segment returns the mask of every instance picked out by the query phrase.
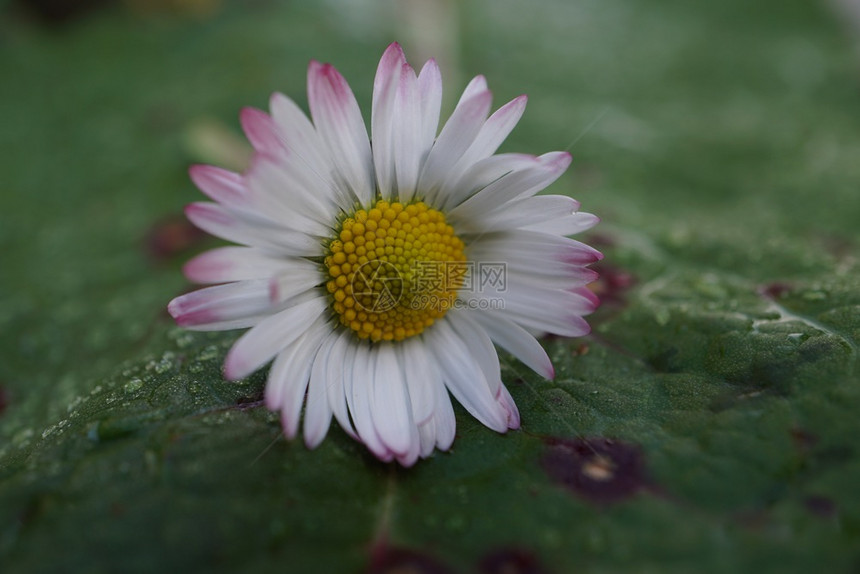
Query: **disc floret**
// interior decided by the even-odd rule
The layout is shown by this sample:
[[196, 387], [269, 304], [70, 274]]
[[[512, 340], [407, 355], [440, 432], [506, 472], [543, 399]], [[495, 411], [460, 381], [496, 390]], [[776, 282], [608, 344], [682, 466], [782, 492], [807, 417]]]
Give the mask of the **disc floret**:
[[444, 214], [420, 201], [407, 204], [378, 200], [369, 209], [358, 209], [343, 220], [334, 238], [330, 241], [324, 263], [327, 276], [326, 288], [331, 297], [333, 311], [342, 325], [350, 329], [361, 339], [397, 341], [419, 334], [443, 316], [453, 306], [458, 291], [463, 285], [467, 269], [463, 243], [445, 219]]

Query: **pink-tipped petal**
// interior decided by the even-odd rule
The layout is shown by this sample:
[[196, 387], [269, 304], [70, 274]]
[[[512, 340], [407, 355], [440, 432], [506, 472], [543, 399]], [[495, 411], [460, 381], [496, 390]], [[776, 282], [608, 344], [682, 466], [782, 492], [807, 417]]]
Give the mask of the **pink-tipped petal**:
[[482, 94], [488, 91], [488, 87], [486, 79], [484, 75], [478, 75], [471, 80], [464, 90], [458, 102], [458, 106], [476, 95]]
[[309, 104], [315, 127], [328, 148], [331, 157], [337, 158], [337, 166], [344, 182], [361, 205], [369, 204], [373, 197], [375, 188], [371, 150], [366, 129], [356, 100], [346, 81], [332, 65], [311, 61], [308, 73], [308, 88]]
[[595, 249], [583, 243], [573, 240], [569, 240], [574, 243], [565, 252], [562, 261], [573, 264], [582, 265], [586, 265], [597, 262], [603, 259], [603, 254]]
[[198, 255], [186, 263], [183, 267], [183, 272], [189, 280], [199, 283], [222, 283], [252, 279], [261, 279], [291, 269], [294, 262], [299, 260], [271, 257], [254, 248], [229, 246], [210, 250]]
[[547, 379], [552, 380], [556, 374], [551, 361], [545, 350], [530, 333], [515, 323], [497, 314], [489, 312], [469, 311], [473, 316], [474, 320], [484, 328], [494, 343], [513, 355], [533, 371]]
[[476, 324], [470, 315], [460, 310], [451, 310], [446, 317], [454, 331], [458, 334], [461, 340], [469, 342], [469, 349], [474, 359], [481, 369], [492, 393], [496, 395], [501, 384], [501, 377], [499, 360], [494, 346], [486, 331]]
[[565, 337], [577, 337], [587, 335], [591, 330], [590, 326], [580, 315], [564, 310], [557, 310], [553, 313], [546, 313], [536, 314], [527, 310], [506, 307], [501, 313], [506, 317], [528, 330], [538, 333], [550, 333]]
[[[509, 275], [506, 281], [506, 291], [492, 296], [504, 299], [504, 310], [526, 314], [530, 313], [533, 318], [539, 318], [556, 319], [556, 314], [561, 315], [569, 313], [579, 316], [587, 315], [592, 312], [596, 307], [595, 301], [591, 298], [583, 295], [580, 291], [588, 291], [583, 287], [571, 290], [542, 287], [532, 281], [518, 282], [513, 276]], [[489, 296], [486, 294], [475, 294], [467, 296], [479, 298]]]
[[402, 49], [398, 43], [391, 43], [380, 60], [374, 82], [371, 120], [372, 142], [372, 150], [378, 188], [383, 198], [390, 199], [396, 188], [394, 155], [395, 149], [394, 132], [397, 126], [395, 103], [398, 87], [404, 66], [408, 66]]
[[508, 429], [506, 421], [482, 370], [469, 352], [469, 344], [458, 336], [446, 321], [442, 320], [434, 324], [433, 328], [424, 332], [424, 337], [433, 353], [443, 375], [445, 385], [460, 403], [469, 412], [484, 425], [498, 432], [504, 432]]
[[334, 182], [329, 172], [334, 161], [310, 120], [294, 101], [280, 93], [274, 93], [270, 99], [270, 108], [272, 116], [291, 158], [296, 158], [299, 164], [321, 181], [321, 189], [334, 189]]
[[503, 106], [489, 117], [483, 126], [472, 144], [459, 160], [448, 175], [443, 186], [443, 193], [449, 193], [456, 185], [461, 176], [474, 164], [491, 156], [504, 141], [519, 121], [526, 107], [527, 99], [526, 95], [521, 95]]
[[304, 233], [288, 230], [265, 218], [249, 214], [241, 214], [217, 204], [199, 202], [188, 205], [184, 213], [195, 226], [213, 235], [244, 245], [274, 249], [287, 255], [300, 256], [313, 256], [322, 254], [322, 247], [315, 239]]
[[482, 127], [480, 132], [465, 156], [468, 164], [474, 163], [492, 155], [504, 141], [518, 123], [524, 113], [528, 99], [526, 95], [521, 95], [504, 105], [491, 115]]
[[498, 403], [501, 405], [507, 415], [507, 424], [509, 429], [515, 430], [520, 428], [520, 417], [518, 409], [510, 393], [506, 387], [502, 384], [497, 399]]
[[440, 191], [440, 201], [446, 210], [450, 210], [457, 206], [483, 189], [495, 183], [502, 178], [514, 173], [528, 169], [536, 169], [541, 165], [537, 156], [525, 154], [510, 153], [495, 155], [480, 161], [473, 165], [457, 179], [455, 183], [446, 184], [444, 189]]
[[580, 297], [584, 300], [584, 309], [583, 316], [591, 313], [599, 307], [600, 303], [599, 297], [587, 287], [579, 287], [577, 288], [571, 289], [571, 292]]
[[568, 152], [552, 152], [538, 157], [538, 163], [533, 167], [513, 172], [497, 180], [481, 190], [451, 211], [450, 215], [464, 220], [477, 217], [503, 203], [516, 199], [529, 197], [544, 189], [558, 179], [570, 165], [571, 157]]
[[333, 181], [320, 178], [306, 168], [300, 158], [294, 154], [280, 158], [257, 153], [245, 175], [246, 185], [257, 200], [261, 211], [269, 218], [282, 224], [286, 227], [310, 234], [330, 234], [331, 213], [337, 209], [336, 205], [341, 200], [340, 192], [335, 189]]
[[226, 284], [200, 289], [175, 298], [168, 304], [168, 311], [180, 326], [191, 328], [196, 327], [211, 331], [214, 325], [241, 320], [252, 320], [256, 322], [271, 310], [272, 305], [269, 299], [265, 280], [254, 280]]
[[395, 103], [397, 121], [394, 132], [395, 167], [398, 191], [400, 202], [410, 202], [417, 190], [419, 175], [424, 157], [429, 151], [429, 146], [425, 149], [421, 140], [422, 120], [420, 94], [418, 88], [417, 79], [414, 72], [408, 64], [404, 64], [397, 88]]
[[460, 102], [443, 128], [430, 151], [423, 167], [419, 182], [419, 188], [427, 194], [427, 199], [432, 203], [436, 202], [439, 190], [447, 177], [449, 171], [473, 142], [486, 118], [490, 108], [492, 96], [489, 91], [485, 90], [475, 94], [467, 99]]
[[215, 201], [230, 206], [247, 206], [250, 200], [248, 192], [241, 175], [218, 167], [198, 164], [189, 167], [189, 174], [192, 181], [202, 192]]
[[456, 217], [452, 217], [452, 224], [458, 223], [457, 228], [463, 232], [480, 234], [495, 231], [501, 231], [539, 224], [545, 221], [572, 215], [579, 206], [577, 201], [567, 196], [551, 195], [544, 195], [515, 200], [501, 205], [495, 209], [470, 220], [457, 222]]
[[442, 98], [442, 80], [439, 68], [435, 60], [431, 59], [426, 62], [418, 76], [417, 87], [420, 94], [420, 104], [421, 124], [420, 141], [421, 149], [425, 150], [422, 156], [422, 161], [433, 145], [438, 129]]
[[524, 230], [537, 231], [562, 236], [574, 235], [587, 230], [593, 227], [600, 222], [600, 218], [592, 214], [584, 212], [577, 212], [566, 216], [561, 217], [537, 224], [528, 225], [523, 227]]
[[286, 153], [286, 148], [278, 132], [278, 129], [273, 119], [267, 113], [255, 108], [247, 107], [242, 109], [240, 116], [240, 121], [244, 131], [248, 139], [257, 152], [278, 155]]

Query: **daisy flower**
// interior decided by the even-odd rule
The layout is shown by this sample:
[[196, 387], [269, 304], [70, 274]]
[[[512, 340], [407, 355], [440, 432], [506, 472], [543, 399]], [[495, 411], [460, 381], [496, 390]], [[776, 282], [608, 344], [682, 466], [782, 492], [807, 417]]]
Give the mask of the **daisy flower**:
[[193, 166], [190, 178], [213, 201], [189, 204], [186, 216], [200, 229], [240, 245], [215, 248], [189, 261], [183, 271], [192, 282], [215, 285], [177, 297], [167, 307], [179, 325], [200, 331], [251, 328], [234, 343], [225, 360], [224, 373], [229, 380], [243, 379], [272, 360], [265, 391], [266, 406], [280, 413], [285, 436], [296, 437], [301, 420], [305, 444], [312, 449], [324, 439], [333, 416], [348, 435], [365, 444], [377, 458], [409, 466], [437, 449], [448, 450], [455, 436], [455, 417], [449, 393], [479, 421], [500, 434], [520, 426], [519, 410], [501, 380], [496, 344], [548, 380], [554, 377], [553, 365], [535, 336], [546, 333], [576, 337], [590, 331], [584, 318], [599, 302], [585, 286], [597, 277], [587, 266], [601, 258], [599, 251], [565, 236], [591, 228], [599, 219], [578, 211], [579, 204], [568, 196], [535, 195], [556, 180], [572, 161], [568, 152], [554, 152], [539, 156], [494, 153], [524, 113], [526, 96], [519, 96], [490, 115], [492, 96], [482, 75], [470, 81], [449, 119], [438, 132], [443, 85], [437, 64], [430, 59], [417, 75], [395, 42], [383, 54], [374, 80], [369, 138], [358, 104], [346, 80], [330, 65], [311, 61], [308, 73], [310, 120], [292, 100], [277, 92], [270, 100], [270, 114], [249, 107], [241, 112], [241, 124], [255, 151], [250, 167], [242, 175], [211, 166]]

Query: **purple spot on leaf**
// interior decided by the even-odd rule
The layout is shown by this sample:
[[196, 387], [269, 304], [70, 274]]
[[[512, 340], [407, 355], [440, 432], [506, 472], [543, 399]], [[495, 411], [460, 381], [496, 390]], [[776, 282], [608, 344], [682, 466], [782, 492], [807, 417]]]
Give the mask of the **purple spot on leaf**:
[[759, 294], [765, 298], [774, 300], [779, 299], [786, 295], [792, 288], [789, 284], [781, 282], [774, 282], [769, 284], [763, 285], [758, 290]]
[[610, 235], [599, 232], [592, 232], [587, 235], [586, 243], [599, 249], [602, 248], [610, 248], [616, 245], [615, 239]]
[[46, 24], [53, 25], [62, 24], [72, 21], [88, 14], [103, 6], [114, 3], [110, 0], [19, 0], [18, 3], [40, 19]]
[[450, 574], [452, 570], [436, 559], [428, 555], [412, 549], [389, 546], [383, 543], [374, 548], [367, 574], [399, 574], [403, 573], [416, 574]]
[[646, 475], [643, 457], [640, 448], [636, 445], [602, 437], [567, 439], [552, 438], [547, 441], [547, 448], [541, 460], [542, 467], [551, 479], [571, 490], [582, 498], [598, 504], [607, 504], [617, 502], [631, 497], [649, 485]]
[[544, 567], [533, 553], [523, 549], [517, 548], [503, 548], [490, 553], [483, 557], [480, 561], [478, 571], [482, 574], [545, 574], [549, 571]]
[[580, 343], [576, 348], [571, 351], [571, 356], [583, 356], [587, 354], [590, 350], [589, 344], [584, 343]]
[[812, 433], [804, 429], [798, 428], [792, 428], [790, 431], [791, 437], [796, 449], [802, 454], [806, 455], [818, 442], [818, 437]]
[[264, 395], [260, 393], [253, 396], [243, 397], [239, 397], [236, 401], [236, 406], [238, 409], [242, 410], [260, 407], [265, 405]]
[[162, 221], [153, 226], [147, 234], [145, 240], [146, 251], [152, 259], [161, 260], [168, 259], [184, 251], [196, 246], [210, 236], [193, 225], [183, 216], [173, 216]]
[[821, 518], [833, 518], [837, 513], [837, 506], [830, 498], [814, 495], [813, 496], [809, 496], [804, 499], [804, 504], [811, 513]]
[[626, 293], [635, 283], [635, 277], [630, 273], [616, 266], [603, 263], [596, 263], [590, 268], [599, 273], [599, 278], [588, 286], [600, 299], [602, 305], [613, 305], [617, 306], [626, 304]]

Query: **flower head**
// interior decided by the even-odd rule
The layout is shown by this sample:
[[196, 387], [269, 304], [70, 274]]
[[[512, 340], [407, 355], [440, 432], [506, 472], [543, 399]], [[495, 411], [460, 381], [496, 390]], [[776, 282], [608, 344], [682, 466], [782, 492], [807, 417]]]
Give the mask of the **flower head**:
[[452, 444], [456, 423], [449, 392], [481, 423], [498, 432], [520, 427], [518, 410], [502, 381], [494, 343], [546, 378], [554, 377], [553, 365], [535, 337], [542, 332], [574, 337], [590, 331], [583, 318], [598, 302], [586, 286], [597, 274], [586, 266], [602, 257], [596, 250], [566, 237], [591, 227], [598, 221], [567, 196], [535, 196], [567, 170], [571, 156], [563, 151], [543, 155], [493, 154], [522, 116], [527, 97], [517, 97], [490, 115], [491, 95], [482, 75], [471, 81], [437, 136], [442, 94], [441, 76], [434, 60], [428, 61], [417, 76], [396, 42], [382, 56], [374, 83], [371, 119], [372, 146], [356, 100], [345, 80], [331, 65], [311, 62], [307, 76], [311, 122], [292, 100], [278, 93], [271, 98], [270, 114], [245, 108], [240, 119], [255, 152], [250, 168], [242, 175], [211, 166], [192, 166], [191, 179], [215, 203], [196, 203], [187, 207], [187, 217], [203, 230], [241, 245], [212, 249], [187, 262], [185, 273], [193, 282], [218, 284], [173, 299], [168, 308], [179, 325], [199, 330], [250, 328], [232, 347], [223, 365], [227, 379], [242, 379], [272, 360], [265, 393], [267, 407], [280, 412], [286, 437], [296, 436], [304, 404], [303, 435], [310, 449], [322, 442], [333, 416], [349, 435], [365, 444], [380, 459], [408, 465]]

